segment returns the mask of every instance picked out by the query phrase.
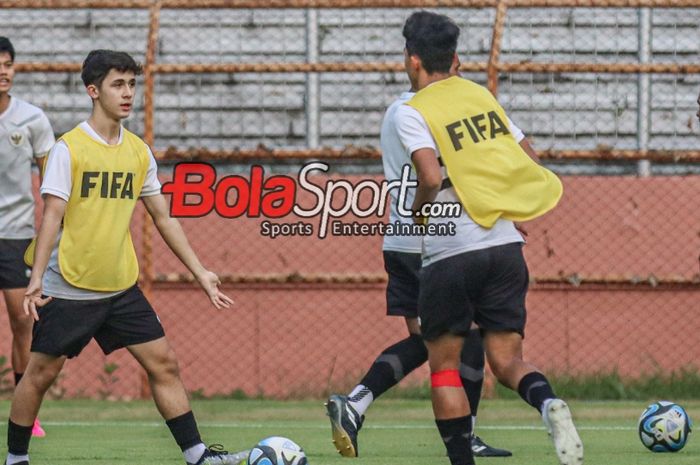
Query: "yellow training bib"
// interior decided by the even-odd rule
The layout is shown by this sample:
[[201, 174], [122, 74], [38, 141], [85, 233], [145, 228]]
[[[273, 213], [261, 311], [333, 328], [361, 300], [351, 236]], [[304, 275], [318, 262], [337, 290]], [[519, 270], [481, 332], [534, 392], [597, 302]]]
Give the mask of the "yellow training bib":
[[[68, 283], [79, 288], [105, 292], [122, 290], [130, 287], [138, 280], [139, 268], [129, 229], [132, 214], [144, 183], [150, 160], [146, 144], [137, 136], [124, 129], [121, 144], [112, 146], [96, 141], [77, 126], [60, 138], [67, 144], [71, 158], [72, 186], [63, 221], [63, 230], [59, 246], [59, 263], [61, 274]], [[28, 250], [25, 258], [33, 258], [33, 250]]]
[[531, 220], [542, 215], [556, 206], [562, 194], [562, 184], [554, 173], [532, 160], [519, 145], [510, 132], [504, 110], [487, 89], [471, 81], [458, 77], [452, 77], [432, 84], [421, 90], [406, 104], [416, 109], [424, 118], [438, 147], [448, 175], [462, 204], [472, 219], [481, 226], [491, 228], [499, 218], [515, 221]]

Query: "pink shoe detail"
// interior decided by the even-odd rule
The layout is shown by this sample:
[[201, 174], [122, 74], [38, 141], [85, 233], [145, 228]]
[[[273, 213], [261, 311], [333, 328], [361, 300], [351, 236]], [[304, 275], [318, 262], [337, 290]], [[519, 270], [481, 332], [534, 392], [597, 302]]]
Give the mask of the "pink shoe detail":
[[43, 437], [47, 436], [45, 431], [42, 427], [38, 418], [37, 418], [34, 423], [32, 430], [32, 437]]

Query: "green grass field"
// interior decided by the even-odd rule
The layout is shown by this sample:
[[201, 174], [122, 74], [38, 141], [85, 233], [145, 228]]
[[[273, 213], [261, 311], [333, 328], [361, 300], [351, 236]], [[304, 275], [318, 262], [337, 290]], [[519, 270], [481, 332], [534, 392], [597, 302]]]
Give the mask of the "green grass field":
[[[429, 400], [381, 399], [370, 410], [359, 441], [360, 458], [353, 461], [338, 456], [330, 441], [330, 430], [321, 401], [208, 400], [195, 402], [194, 407], [205, 441], [222, 443], [230, 450], [244, 449], [268, 435], [282, 435], [292, 438], [306, 449], [311, 465], [330, 465], [354, 463], [361, 465], [449, 465], [433, 422]], [[68, 465], [80, 464], [103, 465], [174, 465], [183, 463], [180, 453], [152, 403], [146, 402], [47, 401], [42, 408], [41, 417], [48, 434], [46, 438], [33, 440], [31, 445], [32, 465]], [[611, 401], [574, 401], [571, 406], [584, 443], [587, 465], [700, 465], [700, 439], [691, 438], [685, 449], [677, 454], [657, 454], [646, 451], [639, 442], [636, 431], [637, 418], [647, 402]], [[551, 444], [535, 411], [518, 400], [483, 401], [480, 411], [477, 433], [494, 446], [510, 448], [515, 456], [502, 459], [478, 459], [477, 463], [499, 465], [544, 465], [557, 463]], [[700, 411], [700, 401], [681, 402], [692, 416]], [[10, 403], [4, 400], [1, 404], [3, 418], [7, 415]], [[3, 419], [0, 427], [3, 445], [5, 441], [6, 423]]]

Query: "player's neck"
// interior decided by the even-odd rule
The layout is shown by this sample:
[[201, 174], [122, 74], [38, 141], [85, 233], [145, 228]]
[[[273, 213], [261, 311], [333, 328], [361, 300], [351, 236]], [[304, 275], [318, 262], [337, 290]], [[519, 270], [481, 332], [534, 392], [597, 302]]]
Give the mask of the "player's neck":
[[0, 93], [0, 114], [4, 113], [9, 107], [11, 99], [11, 96], [7, 93]]
[[115, 145], [119, 143], [119, 139], [121, 128], [121, 120], [110, 118], [105, 115], [101, 115], [93, 112], [87, 122], [94, 131], [99, 135], [110, 145]]
[[418, 90], [424, 89], [426, 87], [436, 82], [441, 81], [450, 77], [450, 73], [437, 73], [429, 74], [422, 72], [418, 77], [417, 85], [416, 86]]

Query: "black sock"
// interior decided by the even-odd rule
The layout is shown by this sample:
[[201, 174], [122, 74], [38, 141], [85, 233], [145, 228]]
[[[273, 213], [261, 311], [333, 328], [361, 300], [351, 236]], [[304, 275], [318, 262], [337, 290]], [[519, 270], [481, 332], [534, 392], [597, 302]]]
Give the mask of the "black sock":
[[32, 426], [20, 426], [9, 420], [8, 423], [8, 452], [14, 455], [28, 455], [29, 444], [32, 433]]
[[22, 378], [23, 377], [23, 373], [14, 372], [15, 386], [17, 386]]
[[190, 411], [178, 417], [165, 421], [180, 448], [184, 451], [202, 442], [197, 426], [195, 418], [192, 411]]
[[519, 395], [530, 405], [542, 413], [542, 405], [545, 400], [556, 397], [549, 382], [544, 375], [538, 372], [531, 372], [523, 377], [519, 383], [518, 388]]
[[452, 465], [474, 465], [474, 461], [471, 446], [472, 423], [470, 415], [463, 417], [445, 420], [437, 420], [435, 421], [441, 436], [446, 447], [448, 456]]
[[375, 399], [392, 387], [412, 371], [427, 361], [427, 350], [421, 336], [419, 335], [410, 335], [410, 336], [387, 348], [382, 352], [372, 365], [367, 373], [359, 383], [369, 388]]
[[472, 329], [465, 340], [461, 355], [460, 377], [470, 405], [470, 409], [472, 417], [476, 417], [478, 409], [484, 378], [484, 371], [485, 361], [482, 337], [479, 329]]

